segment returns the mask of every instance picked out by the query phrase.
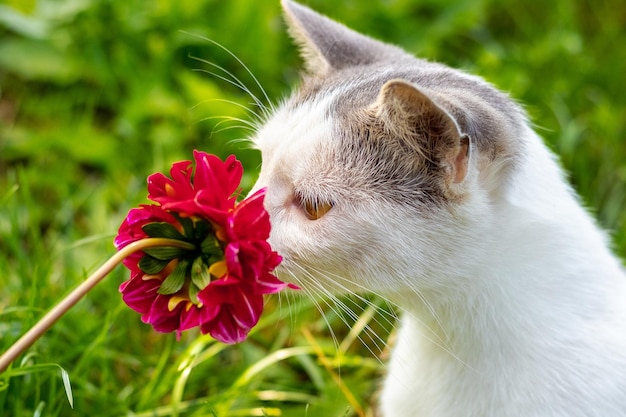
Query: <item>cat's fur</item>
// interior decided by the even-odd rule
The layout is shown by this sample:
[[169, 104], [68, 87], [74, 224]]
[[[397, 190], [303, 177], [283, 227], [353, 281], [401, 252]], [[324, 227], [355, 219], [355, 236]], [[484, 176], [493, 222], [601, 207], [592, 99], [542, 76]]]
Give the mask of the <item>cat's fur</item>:
[[[383, 296], [402, 308], [403, 316], [384, 385], [380, 408], [383, 417], [611, 417], [626, 416], [626, 278], [619, 261], [609, 251], [606, 238], [573, 194], [554, 158], [528, 124], [523, 109], [481, 79], [447, 67], [414, 58], [402, 50], [364, 36], [289, 0], [282, 1], [291, 35], [300, 44], [307, 67], [301, 88], [279, 107], [253, 139], [262, 152], [263, 163], [257, 187], [267, 186], [266, 204], [272, 223], [271, 243], [285, 258], [277, 273], [306, 288], [330, 290], [336, 293], [370, 291]], [[316, 221], [307, 218], [302, 206], [334, 206]]]

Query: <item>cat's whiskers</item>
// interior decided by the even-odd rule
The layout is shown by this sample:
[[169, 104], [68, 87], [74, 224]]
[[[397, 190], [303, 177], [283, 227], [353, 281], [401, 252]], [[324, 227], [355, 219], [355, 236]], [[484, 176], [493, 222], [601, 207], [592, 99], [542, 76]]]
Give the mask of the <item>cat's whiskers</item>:
[[[331, 293], [319, 283], [315, 283], [321, 295], [323, 296], [324, 303], [331, 309], [344, 324], [347, 328], [351, 328], [353, 324], [348, 321], [341, 312], [343, 311], [346, 314], [355, 322], [359, 320], [360, 316], [337, 297]], [[358, 335], [356, 337], [374, 358], [383, 365], [384, 365], [379, 355], [384, 351], [385, 340], [380, 337], [368, 324], [363, 327], [364, 332]], [[376, 353], [374, 350], [363, 338], [361, 334], [365, 333], [376, 348]], [[337, 351], [341, 353], [345, 352], [345, 343], [341, 342], [337, 347]], [[381, 348], [375, 338], [384, 345]], [[374, 307], [379, 308], [375, 304], [369, 304]], [[333, 305], [328, 301], [332, 301]]]
[[[315, 293], [313, 292], [311, 287], [302, 284], [302, 280], [297, 277], [294, 273], [290, 271], [290, 275], [301, 289], [311, 301], [320, 314], [326, 325], [329, 331], [333, 344], [338, 352], [339, 346], [339, 342], [337, 337], [332, 328], [324, 312], [323, 308], [317, 300], [323, 300], [323, 298], [317, 297]], [[301, 271], [304, 275], [309, 275], [309, 278], [314, 278], [305, 269], [298, 265], [296, 265]]]
[[[232, 116], [211, 116], [202, 118], [195, 122], [196, 123], [205, 122], [211, 120], [222, 120], [216, 124], [211, 131], [211, 135], [217, 133], [233, 129], [241, 129], [255, 133], [257, 131], [261, 120], [260, 116], [251, 108], [231, 100], [223, 99], [209, 99], [193, 106], [192, 109], [199, 107], [201, 105], [212, 102], [221, 102], [230, 104], [241, 108], [253, 115], [253, 121], [248, 120]], [[249, 138], [240, 138], [229, 141], [229, 143], [250, 143]], [[231, 125], [217, 129], [219, 126], [229, 122], [239, 122], [239, 124]]]
[[[344, 317], [341, 310], [356, 322], [360, 316], [344, 302], [318, 282], [315, 275], [301, 266], [297, 265], [303, 275], [307, 277], [306, 283], [302, 288], [314, 296], [312, 289], [321, 297], [321, 300], [335, 313], [349, 329], [352, 325]], [[383, 350], [386, 341], [377, 334], [369, 325], [365, 325], [364, 330], [373, 344], [375, 345], [378, 353], [374, 351], [366, 341], [359, 335], [356, 336], [373, 356], [375, 358], [380, 361], [379, 357]], [[369, 300], [353, 292], [339, 284], [336, 284], [340, 289], [363, 302], [368, 306], [372, 307], [377, 311], [383, 312], [385, 314], [395, 316], [389, 313]], [[372, 319], [378, 324], [382, 326], [385, 324], [395, 327], [395, 322], [385, 318], [382, 324], [376, 316]], [[316, 274], [324, 276], [324, 272], [316, 269], [312, 267], [312, 271]], [[341, 350], [341, 344], [337, 344], [337, 351]], [[355, 307], [363, 308], [353, 301]], [[330, 278], [327, 274], [324, 278]], [[332, 306], [328, 300], [332, 301]], [[329, 323], [325, 318], [327, 325]], [[332, 327], [329, 328], [332, 333]], [[323, 310], [319, 311], [323, 314]], [[378, 344], [381, 343], [383, 347]]]
[[228, 126], [219, 130], [215, 131], [216, 132], [233, 128], [240, 128], [249, 130], [256, 131], [256, 125], [253, 123], [247, 120], [235, 117], [229, 116], [210, 116], [200, 119], [198, 122], [213, 120], [221, 120], [220, 122], [216, 123], [215, 127], [218, 127], [226, 123], [231, 122], [238, 122], [242, 124], [233, 126]]
[[[356, 322], [359, 317], [356, 313], [340, 302], [338, 298], [317, 282], [313, 281], [312, 284], [316, 291], [309, 291], [308, 295], [318, 308], [333, 339], [336, 354], [339, 358], [345, 353], [349, 344], [345, 344], [347, 336], [340, 342], [332, 329], [324, 311], [320, 304], [316, 301], [318, 299], [326, 305], [328, 309], [334, 312], [338, 318], [342, 321], [347, 328], [351, 329], [352, 325], [346, 320], [340, 310], [342, 310], [349, 314]], [[386, 366], [380, 357], [383, 351], [375, 342], [378, 352], [374, 351], [369, 344], [365, 342], [359, 333], [356, 337], [377, 362], [384, 368]], [[340, 376], [341, 373], [341, 361], [337, 362], [337, 371]], [[367, 324], [364, 328], [370, 328]]]
[[366, 303], [370, 303], [372, 302], [361, 295], [350, 290], [345, 286], [337, 282], [336, 279], [348, 282], [351, 286], [355, 286], [367, 293], [369, 293], [385, 301], [390, 308], [390, 311], [380, 308], [380, 312], [385, 316], [390, 317], [385, 319], [385, 322], [395, 327], [395, 323], [399, 316], [394, 312], [398, 307], [397, 305], [382, 295], [356, 282], [354, 282], [340, 275], [329, 272], [323, 272], [312, 267], [315, 272], [323, 275], [327, 278], [331, 278], [338, 287], [345, 292], [349, 292], [353, 296]]
[[[225, 103], [238, 107], [249, 113], [253, 115], [254, 122], [248, 121], [247, 122], [254, 125], [257, 128], [262, 121], [264, 119], [255, 111], [250, 107], [240, 103], [233, 100], [217, 98], [210, 99], [204, 100], [190, 108], [193, 109], [205, 104], [214, 102]], [[253, 105], [256, 105], [256, 103], [249, 103]]]
[[[334, 304], [346, 313], [353, 321], [358, 321], [365, 309], [351, 298], [354, 298], [365, 303], [366, 307], [371, 307], [379, 314], [371, 319], [382, 327], [389, 325], [392, 329], [396, 329], [396, 316], [392, 315], [370, 300], [363, 297], [356, 293], [350, 292], [349, 297], [346, 297], [344, 301], [319, 284], [317, 284], [322, 290], [326, 297], [330, 298]], [[365, 333], [381, 354], [387, 341], [380, 336], [367, 324], [363, 329]], [[357, 313], [347, 304], [348, 300], [354, 306], [361, 309], [361, 313]], [[358, 337], [367, 348], [368, 344], [360, 337]], [[391, 320], [386, 317], [384, 317], [390, 315], [395, 319]], [[349, 326], [345, 319], [344, 323]]]
[[[353, 335], [348, 334], [340, 347], [344, 351], [352, 342], [352, 338], [357, 338], [363, 345], [376, 359], [380, 364], [384, 366], [382, 359], [387, 343], [386, 339], [380, 336], [368, 323], [370, 320], [374, 323], [383, 327], [378, 317], [382, 311], [381, 307], [370, 301], [363, 307], [359, 305], [349, 297], [345, 299], [351, 302], [357, 307], [361, 309], [361, 312], [357, 314], [355, 310], [351, 308], [344, 302], [338, 298], [333, 299], [334, 302], [338, 302], [341, 309], [348, 312], [357, 325], [366, 316], [371, 315], [371, 318], [366, 320], [361, 330]], [[395, 331], [395, 323], [393, 323], [390, 331]], [[352, 327], [351, 332], [355, 329]], [[373, 312], [369, 313], [370, 309]]]
[[[422, 334], [425, 338], [448, 354], [466, 368], [477, 372], [475, 369], [462, 359], [453, 351], [448, 342], [432, 329], [421, 318], [405, 310], [403, 314], [407, 314], [423, 325], [421, 326], [429, 330], [428, 334]], [[367, 292], [383, 299], [388, 303], [395, 307], [393, 302], [387, 298], [358, 283], [352, 281], [340, 275], [329, 273], [325, 273], [326, 278], [332, 278], [335, 285], [342, 290], [348, 292], [364, 301], [370, 302], [336, 281], [341, 280], [347, 282], [352, 286], [356, 286]], [[445, 332], [441, 321], [435, 311], [418, 289], [410, 286], [416, 295], [422, 300], [433, 317], [441, 328], [446, 338], [450, 338]], [[326, 288], [322, 288], [328, 296], [335, 297]], [[393, 318], [398, 318], [394, 314]], [[315, 271], [321, 274], [321, 271]], [[384, 311], [382, 308], [378, 311]]]
[[[296, 313], [291, 303], [294, 302], [295, 304], [297, 298], [301, 298], [297, 294], [289, 291], [290, 292], [279, 292], [278, 294], [279, 298], [279, 302], [280, 316], [283, 317], [285, 316], [282, 314], [282, 301], [283, 297], [286, 298], [288, 306], [287, 308], [289, 319], [289, 321], [293, 334], [295, 330], [295, 315]], [[300, 281], [296, 277], [292, 277], [294, 282], [298, 283]]]
[[[432, 305], [424, 295], [417, 285], [408, 280], [405, 280], [404, 284], [416, 295], [425, 307], [429, 314], [432, 316], [435, 323], [443, 335], [443, 337], [436, 332], [429, 327], [431, 326], [426, 326], [431, 330], [432, 334], [436, 336], [443, 344], [447, 346], [450, 340], [450, 336], [444, 324], [439, 315]], [[417, 319], [414, 314], [408, 312], [406, 313]], [[424, 323], [420, 320], [421, 324], [427, 325]]]
[[[302, 299], [297, 294], [290, 291], [280, 292], [276, 294], [278, 298], [277, 306], [278, 310], [278, 315], [281, 320], [287, 320], [288, 324], [289, 324], [290, 334], [294, 334], [296, 331], [296, 322], [295, 318], [297, 314], [294, 305], [298, 304], [298, 299]], [[283, 303], [286, 303], [286, 313], [283, 307]]]
[[184, 32], [189, 35], [200, 39], [216, 46], [225, 52], [238, 62], [245, 71], [247, 72], [261, 92], [265, 101], [265, 104], [242, 82], [233, 74], [222, 67], [216, 64], [198, 57], [190, 56], [193, 59], [211, 66], [220, 70], [232, 78], [230, 80], [215, 73], [215, 75], [228, 82], [239, 87], [251, 97], [262, 112], [267, 116], [275, 110], [265, 90], [257, 78], [249, 68], [243, 62], [239, 57], [227, 48], [218, 42], [214, 40], [200, 35]]
[[[224, 46], [214, 40], [198, 35], [185, 32], [187, 34], [198, 38], [218, 47], [234, 59], [245, 71], [252, 79], [261, 92], [262, 97], [260, 98], [239, 78], [235, 74], [218, 64], [199, 57], [190, 55], [190, 58], [218, 70], [216, 71], [200, 68], [193, 69], [193, 71], [204, 73], [237, 87], [252, 99], [252, 103], [248, 106], [231, 100], [216, 98], [206, 100], [194, 106], [194, 108], [209, 102], [221, 102], [230, 104], [245, 110], [247, 114], [251, 115], [251, 120], [244, 119], [230, 116], [212, 116], [201, 119], [197, 122], [202, 122], [217, 119], [223, 119], [214, 126], [211, 134], [223, 132], [232, 129], [243, 129], [246, 131], [254, 133], [275, 110], [274, 106], [262, 85], [249, 68], [234, 53]], [[246, 143], [253, 147], [249, 138], [239, 138], [229, 142]], [[239, 124], [218, 128], [223, 124], [230, 122], [237, 122]]]
[[[253, 104], [261, 110], [264, 114], [268, 112], [265, 106], [251, 90], [241, 81], [233, 74], [219, 65], [203, 59], [195, 57], [190, 57], [207, 65], [210, 65], [219, 68], [233, 78], [233, 80], [216, 72], [204, 69], [198, 68], [192, 70], [192, 71], [210, 75], [211, 76], [217, 78], [230, 84], [238, 88], [244, 92], [252, 98]], [[262, 119], [259, 113], [253, 112], [256, 116]]]

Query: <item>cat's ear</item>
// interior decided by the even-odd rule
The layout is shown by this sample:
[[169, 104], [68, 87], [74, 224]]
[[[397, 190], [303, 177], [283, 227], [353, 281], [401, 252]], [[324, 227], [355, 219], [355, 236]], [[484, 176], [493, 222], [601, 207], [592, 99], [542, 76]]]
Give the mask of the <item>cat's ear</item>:
[[334, 69], [340, 69], [346, 67], [371, 63], [393, 54], [402, 53], [398, 48], [388, 45], [358, 33], [308, 8], [290, 0], [281, 1], [290, 35], [299, 44], [306, 68], [309, 72], [318, 75], [322, 75]]
[[377, 101], [373, 106], [377, 116], [384, 124], [386, 129], [407, 146], [427, 160], [435, 163], [443, 170], [445, 181], [448, 185], [454, 186], [462, 183], [468, 174], [470, 158], [471, 144], [470, 137], [462, 132], [454, 117], [440, 104], [433, 93], [428, 93], [403, 80], [390, 80], [384, 84], [380, 91]]

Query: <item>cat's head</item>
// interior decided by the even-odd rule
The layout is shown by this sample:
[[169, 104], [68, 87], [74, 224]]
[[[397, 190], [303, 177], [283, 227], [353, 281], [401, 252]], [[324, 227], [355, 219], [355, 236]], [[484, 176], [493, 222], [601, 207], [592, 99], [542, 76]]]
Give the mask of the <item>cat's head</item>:
[[317, 292], [366, 290], [384, 293], [405, 291], [409, 285], [424, 289], [450, 285], [445, 282], [426, 282], [433, 271], [461, 266], [480, 229], [480, 217], [508, 180], [521, 145], [515, 136], [525, 123], [522, 111], [504, 95], [480, 79], [441, 65], [414, 58], [400, 49], [357, 33], [299, 4], [282, 0], [289, 31], [301, 48], [306, 68], [300, 89], [279, 107], [253, 139], [262, 154], [262, 167], [257, 187], [267, 187], [266, 205], [272, 220], [271, 243], [285, 259], [278, 272], [284, 280], [292, 280]]

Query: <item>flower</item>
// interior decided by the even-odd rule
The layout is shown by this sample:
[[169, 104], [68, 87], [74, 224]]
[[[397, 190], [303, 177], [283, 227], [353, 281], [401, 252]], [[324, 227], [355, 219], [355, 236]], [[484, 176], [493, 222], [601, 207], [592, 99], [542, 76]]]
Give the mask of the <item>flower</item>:
[[130, 307], [141, 314], [142, 320], [161, 332], [179, 332], [196, 327], [225, 343], [242, 342], [258, 321], [263, 309], [263, 296], [296, 286], [282, 282], [272, 272], [282, 259], [269, 245], [270, 223], [268, 214], [263, 205], [266, 189], [262, 189], [240, 202], [236, 202], [239, 185], [243, 172], [241, 163], [232, 155], [222, 161], [217, 156], [194, 150], [194, 161], [183, 161], [172, 164], [169, 177], [157, 172], [148, 178], [148, 198], [156, 203], [144, 205], [131, 209], [120, 227], [114, 242], [118, 250], [134, 242], [154, 238], [167, 239], [168, 245], [145, 248], [125, 258], [124, 263], [130, 271], [130, 278], [119, 286], [123, 300]]

